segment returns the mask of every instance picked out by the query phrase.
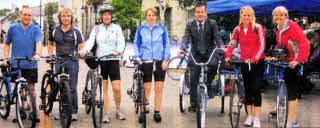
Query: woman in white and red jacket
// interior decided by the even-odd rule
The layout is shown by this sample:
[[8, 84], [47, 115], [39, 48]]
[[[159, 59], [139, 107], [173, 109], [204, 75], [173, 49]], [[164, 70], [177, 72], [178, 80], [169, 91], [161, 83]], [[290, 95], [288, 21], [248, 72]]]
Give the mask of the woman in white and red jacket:
[[290, 63], [290, 64], [289, 68], [284, 71], [284, 81], [285, 81], [288, 92], [288, 120], [287, 127], [296, 127], [298, 124], [296, 118], [296, 114], [298, 101], [296, 93], [298, 84], [298, 76], [297, 76], [299, 69], [295, 67], [298, 63], [307, 62], [308, 60], [309, 53], [310, 49], [310, 46], [308, 41], [303, 31], [299, 26], [298, 24], [288, 19], [288, 12], [286, 8], [282, 6], [279, 6], [274, 9], [272, 14], [273, 16], [273, 20], [278, 26], [277, 25], [276, 36], [277, 46], [281, 48], [285, 48], [288, 52], [288, 57], [283, 60]]
[[[240, 13], [240, 24], [235, 28], [233, 32], [233, 36], [229, 44], [228, 49], [225, 60], [227, 62], [229, 61], [233, 51], [239, 44], [240, 50], [240, 60], [245, 61], [247, 64], [250, 60], [253, 64], [251, 65], [251, 69], [249, 72], [248, 64], [242, 65], [241, 69], [244, 82], [246, 103], [248, 115], [247, 119], [244, 124], [246, 126], [251, 126], [253, 123], [253, 127], [261, 127], [259, 118], [260, 114], [261, 104], [262, 101], [260, 87], [262, 82], [259, 82], [263, 79], [264, 65], [264, 59], [265, 39], [263, 27], [255, 22], [255, 18], [254, 11], [250, 6], [246, 6], [241, 8]], [[252, 109], [254, 109], [254, 117], [253, 114]]]

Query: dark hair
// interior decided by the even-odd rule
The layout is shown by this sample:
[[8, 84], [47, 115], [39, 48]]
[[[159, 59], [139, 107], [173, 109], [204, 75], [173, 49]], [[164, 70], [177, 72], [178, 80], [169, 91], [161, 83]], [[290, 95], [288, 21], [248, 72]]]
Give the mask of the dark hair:
[[32, 9], [27, 5], [23, 5], [21, 10], [20, 13], [22, 13], [24, 9]]
[[71, 14], [71, 26], [73, 22], [73, 14], [71, 9], [67, 8], [63, 8], [60, 12], [59, 10], [58, 16], [57, 16], [59, 20], [59, 24], [62, 25], [61, 18], [61, 13], [64, 12], [70, 12]]
[[201, 7], [205, 7], [206, 10], [206, 4], [202, 3], [197, 3], [195, 7], [193, 8]]
[[313, 32], [315, 32], [319, 34], [320, 36], [320, 29], [318, 29]]

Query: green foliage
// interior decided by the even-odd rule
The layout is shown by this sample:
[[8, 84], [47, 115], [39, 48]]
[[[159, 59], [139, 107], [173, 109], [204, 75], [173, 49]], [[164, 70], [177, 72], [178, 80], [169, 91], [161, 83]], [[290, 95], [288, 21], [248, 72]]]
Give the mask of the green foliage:
[[113, 0], [108, 3], [113, 7], [114, 10], [113, 15], [115, 20], [114, 23], [120, 25], [122, 29], [123, 30], [130, 29], [131, 33], [130, 38], [131, 42], [134, 38], [134, 35], [137, 28], [136, 19], [138, 19], [138, 20], [142, 18], [143, 13], [141, 10], [141, 4], [136, 0]]
[[13, 23], [14, 23], [20, 18], [19, 15], [19, 9], [16, 8], [14, 12], [10, 13], [8, 16], [8, 20]]
[[49, 3], [45, 4], [45, 15], [47, 19], [49, 26], [49, 28], [53, 28], [51, 27], [55, 26], [55, 22], [53, 20], [53, 14], [58, 12], [58, 2], [47, 2]]
[[204, 3], [204, 4], [208, 1], [210, 0], [178, 0], [179, 4], [180, 7], [183, 8], [190, 7], [196, 5], [198, 3]]
[[10, 12], [11, 10], [6, 8], [5, 9], [1, 9], [0, 12], [0, 16], [5, 16], [7, 12]]
[[86, 2], [90, 5], [100, 5], [106, 0], [89, 0]]

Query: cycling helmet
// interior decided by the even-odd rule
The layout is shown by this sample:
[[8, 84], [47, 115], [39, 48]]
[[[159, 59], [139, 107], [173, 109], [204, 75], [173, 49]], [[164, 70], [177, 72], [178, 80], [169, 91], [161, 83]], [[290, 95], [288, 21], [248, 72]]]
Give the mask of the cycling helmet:
[[113, 9], [110, 5], [106, 4], [107, 5], [103, 5], [99, 10], [100, 15], [101, 14], [107, 11], [113, 12]]

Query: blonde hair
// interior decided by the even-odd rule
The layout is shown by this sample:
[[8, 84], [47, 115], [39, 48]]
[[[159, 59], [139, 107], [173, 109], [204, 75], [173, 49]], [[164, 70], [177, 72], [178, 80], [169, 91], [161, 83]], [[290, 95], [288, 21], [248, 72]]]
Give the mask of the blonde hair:
[[272, 15], [273, 15], [277, 12], [281, 12], [282, 13], [286, 16], [289, 17], [288, 10], [283, 6], [279, 6], [277, 7], [273, 10]]
[[241, 8], [240, 13], [240, 17], [239, 24], [242, 24], [243, 22], [241, 16], [242, 18], [243, 13], [248, 12], [250, 15], [251, 13], [252, 19], [252, 27], [256, 26], [257, 25], [255, 15], [255, 13], [252, 7], [250, 6], [245, 6]]
[[155, 8], [148, 8], [145, 13], [145, 18], [147, 16], [147, 12], [150, 10], [151, 11], [158, 17], [158, 10]]
[[27, 5], [23, 5], [21, 10], [20, 13], [24, 12], [22, 11], [26, 9], [29, 10], [29, 9], [32, 10], [32, 8], [31, 8]]
[[71, 9], [67, 8], [63, 8], [60, 12], [59, 10], [58, 16], [57, 16], [59, 20], [60, 25], [62, 25], [61, 18], [61, 13], [64, 12], [71, 13], [71, 25], [73, 22], [73, 14]]

